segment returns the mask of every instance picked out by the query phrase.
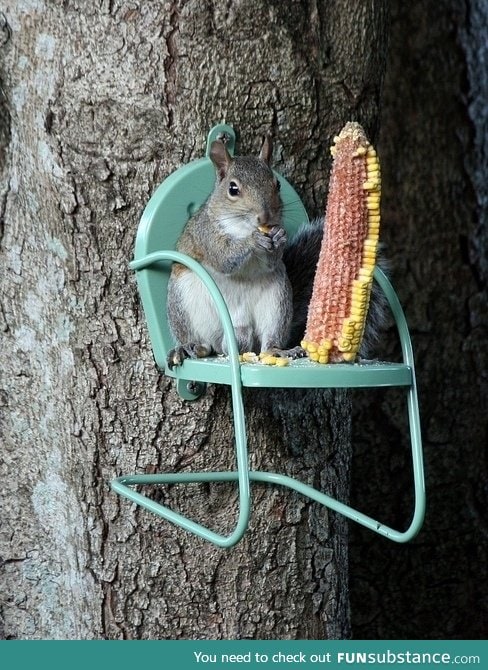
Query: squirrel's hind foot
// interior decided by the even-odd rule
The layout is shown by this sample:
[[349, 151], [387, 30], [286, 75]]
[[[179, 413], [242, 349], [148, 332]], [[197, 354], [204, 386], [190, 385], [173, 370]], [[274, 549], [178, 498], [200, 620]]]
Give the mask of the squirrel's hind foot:
[[167, 357], [167, 364], [169, 369], [171, 370], [175, 367], [180, 366], [186, 358], [196, 359], [197, 358], [202, 358], [210, 355], [212, 351], [211, 347], [204, 345], [190, 342], [184, 345], [178, 346], [168, 352]]

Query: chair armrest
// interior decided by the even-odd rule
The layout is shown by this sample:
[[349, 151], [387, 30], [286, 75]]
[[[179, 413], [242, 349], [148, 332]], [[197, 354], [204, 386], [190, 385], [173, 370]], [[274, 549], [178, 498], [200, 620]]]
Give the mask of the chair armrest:
[[390, 281], [384, 272], [376, 265], [374, 272], [374, 278], [382, 290], [386, 298], [394, 318], [398, 333], [401, 345], [403, 362], [414, 370], [414, 360], [412, 344], [406, 319], [403, 309], [396, 293]]
[[240, 377], [239, 351], [232, 322], [228, 308], [215, 281], [206, 269], [198, 262], [186, 254], [172, 250], [160, 250], [162, 251], [153, 252], [142, 257], [134, 260], [130, 264], [130, 268], [135, 271], [139, 272], [150, 268], [159, 262], [166, 261], [176, 262], [187, 267], [196, 274], [206, 287], [215, 305], [219, 317], [221, 321], [228, 348], [230, 365], [235, 368], [236, 374]]

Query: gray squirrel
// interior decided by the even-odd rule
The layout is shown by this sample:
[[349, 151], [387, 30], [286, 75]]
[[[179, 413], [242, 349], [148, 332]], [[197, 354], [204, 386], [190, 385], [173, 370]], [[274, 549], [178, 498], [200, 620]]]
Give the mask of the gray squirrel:
[[[267, 136], [258, 157], [230, 155], [222, 141], [216, 140], [211, 144], [210, 157], [216, 169], [216, 181], [214, 189], [207, 201], [188, 221], [177, 243], [177, 249], [201, 263], [217, 283], [229, 310], [240, 352], [271, 352], [277, 356], [301, 357], [307, 355], [298, 344], [303, 336], [324, 227], [322, 218], [303, 224], [289, 243], [282, 223], [282, 206], [279, 182], [270, 167], [272, 142]], [[195, 274], [180, 264], [174, 263], [168, 287], [168, 321], [177, 346], [168, 353], [167, 362], [170, 369], [182, 363], [185, 358], [199, 358], [227, 352], [223, 329], [215, 307], [207, 290]], [[366, 355], [384, 319], [382, 301], [377, 288], [372, 295], [361, 355]]]

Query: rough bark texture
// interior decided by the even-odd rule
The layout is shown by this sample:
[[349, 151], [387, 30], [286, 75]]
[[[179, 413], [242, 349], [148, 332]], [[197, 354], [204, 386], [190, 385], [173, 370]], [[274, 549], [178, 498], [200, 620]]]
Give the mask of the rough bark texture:
[[[197, 404], [182, 403], [172, 385], [154, 369], [133, 279], [128, 270], [138, 218], [155, 186], [178, 165], [201, 155], [208, 130], [215, 122], [228, 121], [239, 131], [241, 153], [257, 150], [262, 133], [271, 129], [277, 137], [276, 166], [297, 185], [312, 213], [323, 208], [329, 163], [329, 140], [349, 118], [362, 122], [374, 140], [384, 59], [385, 13], [383, 2], [324, 3], [289, 1], [180, 2], [6, 0], [1, 20], [2, 66], [1, 300], [2, 442], [1, 610], [6, 638], [340, 638], [349, 634], [347, 531], [344, 521], [291, 494], [258, 487], [250, 532], [238, 547], [225, 553], [128, 504], [109, 491], [107, 482], [116, 474], [188, 468], [230, 467], [232, 435], [227, 390], [213, 388]], [[345, 393], [247, 393], [253, 467], [267, 467], [297, 475], [344, 499], [348, 494], [350, 401]], [[160, 494], [197, 518], [213, 518], [215, 529], [231, 526], [234, 489], [195, 487], [166, 490]]]
[[[417, 361], [426, 459], [428, 505], [425, 528], [410, 546], [395, 546], [354, 528], [351, 533], [351, 598], [355, 638], [406, 639], [487, 638], [488, 532], [486, 510], [488, 505], [487, 422], [487, 191], [488, 178], [487, 125], [488, 103], [487, 54], [488, 7], [486, 1], [405, 2], [390, 2], [392, 22], [379, 145], [383, 169], [383, 234], [393, 266], [393, 274], [412, 328]], [[357, 421], [361, 429], [354, 441], [353, 489], [356, 502], [398, 525], [406, 524], [410, 505], [411, 475], [403, 414], [397, 397], [382, 393], [373, 413], [369, 404]]]

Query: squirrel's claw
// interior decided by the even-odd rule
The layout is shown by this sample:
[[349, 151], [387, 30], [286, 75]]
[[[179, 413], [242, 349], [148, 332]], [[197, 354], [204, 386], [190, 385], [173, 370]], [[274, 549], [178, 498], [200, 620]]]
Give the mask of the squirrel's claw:
[[202, 358], [208, 356], [212, 353], [212, 349], [210, 347], [200, 344], [191, 342], [184, 345], [177, 346], [168, 352], [166, 360], [168, 368], [171, 370], [175, 367], [180, 366], [186, 358], [193, 358], [191, 359]]
[[277, 357], [286, 357], [295, 360], [299, 358], [303, 358], [307, 356], [307, 352], [300, 346], [296, 346], [290, 349], [286, 349], [272, 348], [271, 350], [272, 354]]
[[168, 368], [171, 370], [175, 367], [181, 365], [186, 357], [183, 347], [177, 347], [170, 350], [167, 355], [166, 360]]
[[281, 226], [277, 225], [272, 227], [269, 233], [273, 243], [273, 248], [277, 248], [285, 245], [287, 240], [287, 235], [286, 230]]

